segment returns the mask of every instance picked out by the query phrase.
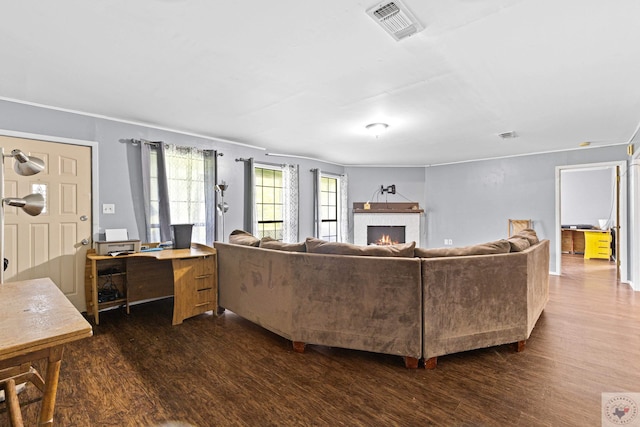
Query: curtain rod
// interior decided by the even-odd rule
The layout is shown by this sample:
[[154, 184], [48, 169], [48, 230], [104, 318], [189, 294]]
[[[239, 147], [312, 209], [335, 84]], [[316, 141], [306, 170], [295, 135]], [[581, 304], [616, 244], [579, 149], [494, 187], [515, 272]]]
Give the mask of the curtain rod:
[[157, 145], [163, 141], [151, 141], [136, 139], [129, 139], [125, 141], [132, 143], [134, 145], [138, 145], [142, 143], [150, 145]]
[[261, 161], [257, 161], [253, 158], [236, 158], [235, 161], [238, 162], [247, 162], [254, 161], [255, 164], [261, 165], [272, 166], [281, 167], [281, 168], [286, 166], [286, 164], [273, 163]]
[[279, 167], [281, 168], [287, 166], [286, 164], [278, 163], [273, 163], [261, 161], [255, 161], [255, 164], [262, 165]]
[[345, 175], [343, 174], [336, 173], [325, 171], [317, 168], [313, 168], [309, 170], [311, 171], [309, 172], [315, 172], [319, 170], [320, 170], [322, 175], [326, 175], [338, 177], [342, 177]]

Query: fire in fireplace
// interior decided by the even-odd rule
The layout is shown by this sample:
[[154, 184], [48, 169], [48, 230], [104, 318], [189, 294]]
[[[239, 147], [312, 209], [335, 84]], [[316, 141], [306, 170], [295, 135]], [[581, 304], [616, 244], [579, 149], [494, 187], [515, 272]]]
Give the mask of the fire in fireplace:
[[405, 243], [405, 226], [373, 226], [369, 225], [367, 228], [367, 245], [389, 245], [401, 243]]

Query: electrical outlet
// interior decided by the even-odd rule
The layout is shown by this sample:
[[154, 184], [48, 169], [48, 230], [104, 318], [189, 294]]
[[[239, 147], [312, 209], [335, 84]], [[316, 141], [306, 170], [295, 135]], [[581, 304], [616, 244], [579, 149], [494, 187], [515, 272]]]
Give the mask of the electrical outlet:
[[115, 214], [115, 204], [103, 204], [103, 214]]
[[453, 245], [453, 243], [452, 239], [444, 239], [444, 245], [449, 246]]

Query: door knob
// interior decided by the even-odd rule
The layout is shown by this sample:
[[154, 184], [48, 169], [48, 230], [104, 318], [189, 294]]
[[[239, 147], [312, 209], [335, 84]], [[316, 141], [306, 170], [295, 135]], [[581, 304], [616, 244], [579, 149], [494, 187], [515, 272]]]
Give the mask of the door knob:
[[87, 221], [88, 219], [89, 218], [85, 215], [82, 215], [80, 218], [81, 221]]
[[84, 238], [81, 242], [82, 245], [87, 245], [89, 244], [89, 240], [85, 238], [85, 240]]

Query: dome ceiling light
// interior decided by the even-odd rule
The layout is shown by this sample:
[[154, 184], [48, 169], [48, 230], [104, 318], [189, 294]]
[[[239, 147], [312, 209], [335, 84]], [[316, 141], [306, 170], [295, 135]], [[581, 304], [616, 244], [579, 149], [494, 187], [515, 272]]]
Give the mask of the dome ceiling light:
[[366, 126], [367, 131], [377, 138], [389, 127], [389, 125], [385, 123], [371, 123]]

